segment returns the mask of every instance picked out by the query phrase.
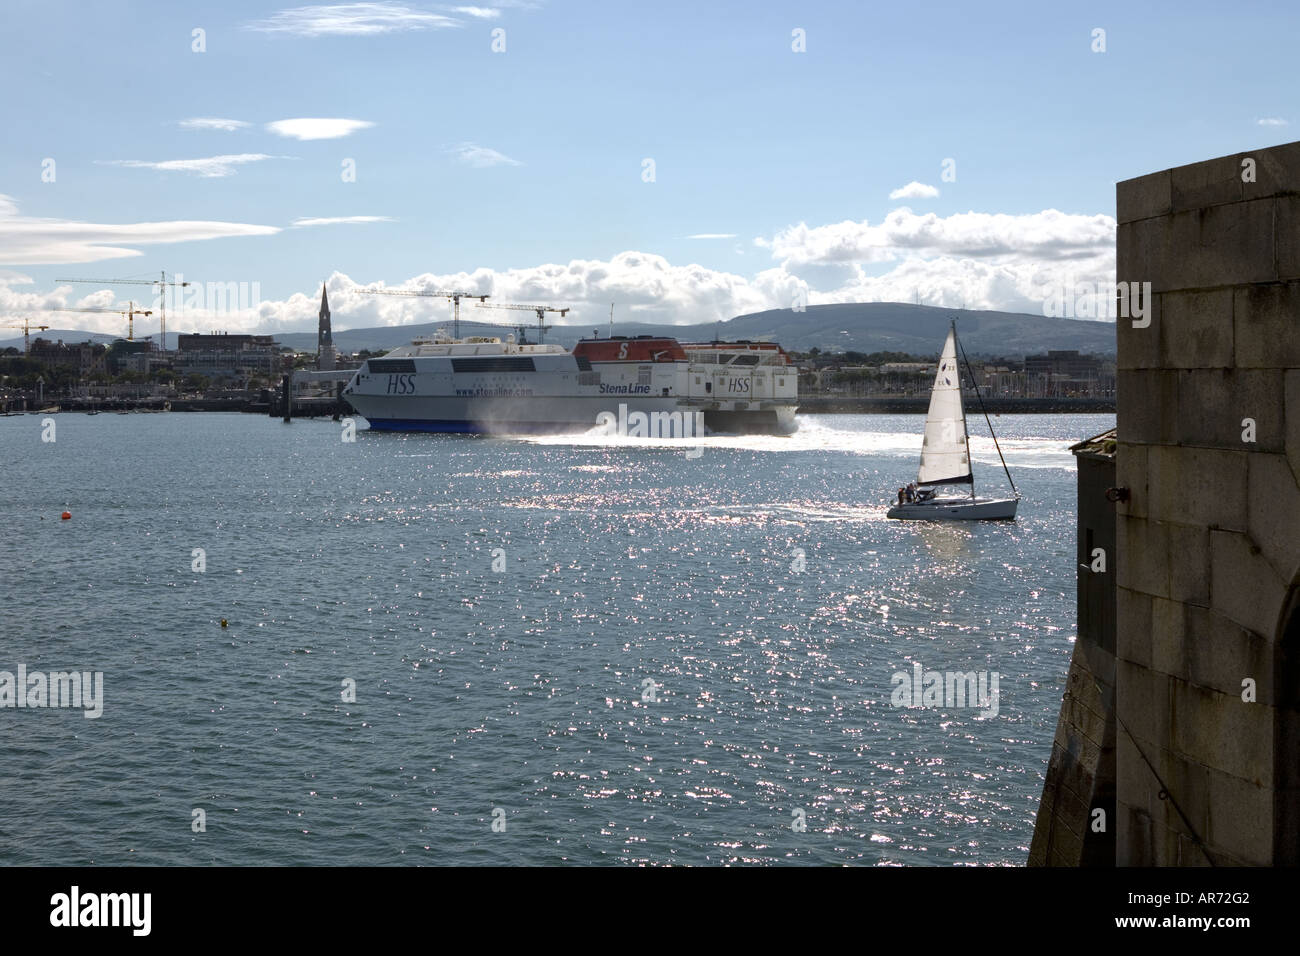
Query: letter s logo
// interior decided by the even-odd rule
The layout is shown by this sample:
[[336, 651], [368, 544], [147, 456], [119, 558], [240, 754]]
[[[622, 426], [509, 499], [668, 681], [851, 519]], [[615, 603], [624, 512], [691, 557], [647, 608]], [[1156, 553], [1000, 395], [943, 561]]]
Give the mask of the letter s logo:
[[618, 359], [627, 359], [628, 342], [623, 342], [620, 347], [618, 355]]

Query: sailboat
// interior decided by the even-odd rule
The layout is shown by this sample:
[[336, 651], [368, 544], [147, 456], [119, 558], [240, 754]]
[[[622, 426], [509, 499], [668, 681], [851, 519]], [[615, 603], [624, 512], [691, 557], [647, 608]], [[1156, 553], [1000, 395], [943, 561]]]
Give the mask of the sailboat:
[[[1020, 496], [1009, 473], [986, 411], [984, 413], [1013, 493], [1011, 498], [978, 497], [975, 493], [968, 435], [960, 385], [961, 376], [957, 357], [959, 345], [954, 321], [951, 325], [940, 358], [926, 420], [915, 493], [911, 501], [901, 500], [889, 508], [888, 518], [927, 520], [1014, 520]], [[953, 494], [963, 489], [969, 493]]]

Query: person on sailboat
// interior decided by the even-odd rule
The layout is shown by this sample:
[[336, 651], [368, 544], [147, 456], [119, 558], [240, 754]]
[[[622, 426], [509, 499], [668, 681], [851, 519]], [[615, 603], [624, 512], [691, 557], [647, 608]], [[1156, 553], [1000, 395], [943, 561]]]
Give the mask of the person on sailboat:
[[905, 497], [905, 493], [906, 489], [904, 487], [900, 486], [897, 493], [898, 497], [898, 505], [900, 506], [904, 503]]

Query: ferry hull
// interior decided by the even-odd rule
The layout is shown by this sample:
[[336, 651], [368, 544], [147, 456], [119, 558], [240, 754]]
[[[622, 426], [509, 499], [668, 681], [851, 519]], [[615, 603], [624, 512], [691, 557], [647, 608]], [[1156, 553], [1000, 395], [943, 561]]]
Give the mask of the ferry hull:
[[546, 435], [572, 433], [580, 429], [576, 426], [567, 426], [563, 423], [545, 422], [504, 422], [482, 423], [471, 421], [438, 420], [380, 419], [366, 418], [371, 431], [444, 433], [450, 434], [511, 435]]
[[789, 405], [757, 410], [704, 410], [704, 421], [709, 432], [784, 435], [794, 433], [797, 429], [795, 418], [796, 405]]
[[942, 498], [920, 503], [907, 503], [892, 506], [887, 513], [887, 518], [907, 520], [1014, 520], [1019, 498], [1003, 499], [977, 498]]
[[582, 433], [597, 427], [603, 412], [618, 418], [622, 404], [628, 415], [638, 412], [648, 415], [678, 413], [679, 420], [685, 416], [674, 398], [569, 397], [535, 397], [505, 400], [460, 399], [444, 397], [411, 397], [396, 399], [360, 394], [348, 394], [347, 399], [373, 430], [497, 435]]

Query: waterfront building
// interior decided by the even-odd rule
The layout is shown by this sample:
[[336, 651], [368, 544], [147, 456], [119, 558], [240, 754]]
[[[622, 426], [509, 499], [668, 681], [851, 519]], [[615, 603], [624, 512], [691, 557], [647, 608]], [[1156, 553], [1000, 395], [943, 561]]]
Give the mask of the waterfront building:
[[254, 373], [272, 376], [280, 373], [282, 362], [279, 342], [269, 335], [213, 333], [207, 334], [192, 333], [178, 335], [174, 366], [179, 375], [199, 374], [211, 378], [242, 378]]

